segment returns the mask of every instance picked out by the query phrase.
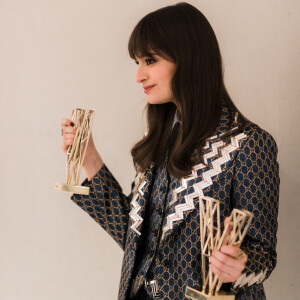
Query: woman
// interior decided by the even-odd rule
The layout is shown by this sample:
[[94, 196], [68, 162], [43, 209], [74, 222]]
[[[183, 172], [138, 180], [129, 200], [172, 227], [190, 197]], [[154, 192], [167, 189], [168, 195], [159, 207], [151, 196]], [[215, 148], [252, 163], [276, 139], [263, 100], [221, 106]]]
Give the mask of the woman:
[[[216, 37], [208, 21], [199, 10], [187, 3], [179, 3], [155, 11], [145, 16], [136, 26], [131, 34], [128, 46], [129, 54], [137, 64], [136, 81], [142, 85], [147, 95], [147, 111], [148, 133], [131, 150], [137, 173], [130, 195], [126, 196], [97, 151], [91, 137], [83, 165], [88, 178], [81, 184], [90, 187], [90, 196], [74, 194], [71, 198], [110, 234], [124, 250], [124, 255], [119, 293], [119, 299], [185, 299], [185, 290], [187, 286], [200, 290], [202, 286], [201, 267], [201, 250], [199, 238], [199, 211], [195, 194], [208, 196], [220, 201], [222, 224], [233, 208], [245, 209], [253, 213], [254, 217], [241, 248], [246, 255], [238, 256], [239, 250], [236, 246], [222, 246], [220, 251], [213, 250], [209, 268], [223, 280], [222, 290], [236, 295], [236, 299], [265, 299], [262, 281], [268, 277], [276, 265], [276, 238], [279, 182], [276, 144], [271, 135], [245, 118], [236, 107], [227, 92], [223, 82], [222, 61]], [[63, 119], [63, 152], [72, 144], [76, 130], [70, 119]]]

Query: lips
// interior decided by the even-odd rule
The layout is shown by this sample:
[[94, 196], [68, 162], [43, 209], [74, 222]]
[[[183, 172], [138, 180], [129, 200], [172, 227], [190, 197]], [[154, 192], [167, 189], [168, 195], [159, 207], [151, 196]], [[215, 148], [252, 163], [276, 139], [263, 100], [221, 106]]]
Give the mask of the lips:
[[150, 86], [145, 86], [144, 89], [144, 93], [148, 93], [150, 90], [150, 89], [154, 87], [156, 85], [148, 85]]

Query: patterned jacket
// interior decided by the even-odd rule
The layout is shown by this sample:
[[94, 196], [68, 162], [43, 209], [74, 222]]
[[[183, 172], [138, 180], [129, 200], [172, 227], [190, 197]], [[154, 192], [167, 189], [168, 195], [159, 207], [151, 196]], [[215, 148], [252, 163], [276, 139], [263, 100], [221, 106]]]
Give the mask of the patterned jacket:
[[[221, 224], [234, 208], [245, 209], [253, 213], [254, 217], [250, 227], [241, 247], [249, 257], [241, 277], [229, 287], [230, 294], [235, 294], [237, 300], [252, 299], [266, 299], [262, 282], [270, 275], [276, 264], [276, 241], [279, 188], [279, 172], [277, 160], [277, 146], [271, 135], [253, 123], [245, 128], [243, 132], [233, 135], [226, 143], [222, 137], [229, 129], [229, 124], [232, 118], [224, 106], [220, 122], [215, 134], [208, 139], [203, 151], [205, 164], [195, 165], [190, 175], [179, 180], [177, 185], [172, 191], [173, 200], [169, 202], [163, 222], [163, 235], [159, 242], [157, 253], [154, 257], [154, 278], [157, 283], [158, 298], [180, 300], [185, 299], [185, 287], [189, 286], [200, 290], [202, 285], [201, 270], [201, 257], [198, 197], [202, 195], [207, 196], [220, 200], [221, 216]], [[152, 164], [143, 174], [138, 173], [132, 185], [132, 190], [129, 196], [124, 195], [120, 186], [105, 164], [90, 181], [86, 180], [81, 184], [90, 187], [90, 192], [88, 196], [75, 194], [70, 198], [77, 204], [108, 232], [124, 251], [118, 300], [130, 299], [128, 290], [132, 279], [132, 274], [137, 248], [139, 244], [146, 206], [153, 184], [153, 178], [158, 166]], [[171, 260], [173, 264], [165, 264], [166, 260]]]

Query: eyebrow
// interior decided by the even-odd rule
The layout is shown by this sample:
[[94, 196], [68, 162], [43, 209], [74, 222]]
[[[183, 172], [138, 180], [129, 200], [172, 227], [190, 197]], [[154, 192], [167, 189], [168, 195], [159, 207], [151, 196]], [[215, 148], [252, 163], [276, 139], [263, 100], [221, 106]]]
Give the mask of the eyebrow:
[[153, 58], [153, 56], [157, 56], [159, 55], [153, 52], [150, 52], [145, 55], [141, 57], [137, 56], [135, 56], [135, 58], [136, 60], [136, 57], [141, 58], [141, 59], [147, 57]]

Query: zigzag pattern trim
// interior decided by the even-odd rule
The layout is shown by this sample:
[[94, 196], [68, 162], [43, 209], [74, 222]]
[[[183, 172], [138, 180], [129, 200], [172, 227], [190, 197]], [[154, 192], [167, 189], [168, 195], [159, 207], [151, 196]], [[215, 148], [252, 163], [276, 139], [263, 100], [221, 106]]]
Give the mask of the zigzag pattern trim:
[[248, 286], [252, 285], [256, 283], [260, 283], [265, 279], [267, 271], [267, 268], [266, 268], [256, 275], [254, 272], [250, 274], [247, 276], [245, 273], [240, 276], [235, 282], [233, 287], [235, 288], [238, 287], [242, 287], [246, 285], [247, 284]]
[[[200, 196], [204, 196], [203, 190], [213, 184], [212, 178], [222, 172], [222, 166], [231, 159], [229, 154], [239, 148], [239, 141], [247, 137], [246, 133], [241, 133], [231, 138], [231, 142], [228, 146], [224, 147], [221, 151], [221, 157], [212, 162], [212, 168], [202, 174], [202, 181], [193, 185], [194, 193], [184, 196], [185, 203], [176, 205], [175, 208], [175, 213], [171, 214], [167, 216], [167, 224], [163, 228], [163, 233], [162, 238], [164, 237], [165, 233], [169, 230], [173, 228], [173, 222], [175, 222], [184, 219], [183, 212], [188, 211], [194, 209], [194, 200]], [[175, 193], [176, 201], [177, 199], [177, 193], [182, 191], [187, 188], [188, 180], [194, 179], [193, 175], [185, 179], [182, 180], [182, 184], [173, 194], [173, 198]], [[210, 153], [214, 152], [216, 156], [218, 152], [217, 149], [224, 144], [217, 142], [212, 145], [212, 152], [208, 153], [212, 158], [214, 156]], [[197, 166], [203, 169], [203, 163]]]
[[194, 179], [197, 178], [198, 175], [197, 174], [198, 170], [205, 168], [207, 163], [208, 163], [208, 159], [218, 155], [218, 150], [222, 145], [223, 147], [224, 143], [222, 140], [211, 145], [212, 150], [209, 152], [203, 155], [203, 157], [205, 164], [202, 163], [194, 166], [191, 175], [182, 179], [182, 182], [180, 187], [175, 190], [178, 194], [179, 193], [187, 188], [188, 182], [189, 181]]
[[193, 199], [187, 196], [184, 196], [185, 200], [185, 203], [182, 204], [178, 204], [175, 208], [175, 213], [171, 214], [167, 217], [167, 223], [165, 227], [164, 226], [163, 231], [174, 228], [173, 227], [173, 222], [183, 219], [183, 212], [186, 211], [193, 209], [194, 209], [194, 204]]
[[209, 163], [207, 161], [208, 158], [211, 158], [217, 155], [218, 153], [218, 148], [224, 145], [224, 142], [222, 141], [218, 141], [220, 142], [217, 142], [213, 144], [212, 145], [212, 151], [204, 155], [203, 156], [205, 164]]
[[[197, 178], [198, 170], [205, 168], [209, 158], [211, 158], [217, 155], [219, 147], [224, 146], [224, 141], [220, 141], [213, 144], [212, 145], [212, 150], [209, 152], [203, 155], [203, 157], [205, 164], [201, 163], [197, 165], [193, 166], [192, 173], [191, 175], [181, 179], [181, 184], [178, 188], [174, 190], [173, 195], [173, 199], [170, 203], [170, 205], [174, 204], [177, 200], [177, 194], [187, 189], [188, 182], [193, 179]], [[214, 139], [218, 137], [216, 136], [212, 136], [206, 140], [206, 144], [204, 148], [205, 149], [209, 149], [209, 141]]]
[[132, 219], [133, 223], [130, 228], [139, 235], [141, 235], [141, 233], [137, 228], [143, 221], [143, 219], [139, 214], [141, 207], [136, 200], [138, 199], [139, 194], [144, 195], [143, 189], [146, 184], [146, 180], [144, 174], [145, 173], [139, 173], [136, 178], [135, 182], [135, 186], [133, 192], [133, 197], [131, 201], [132, 208], [129, 214], [130, 218]]

